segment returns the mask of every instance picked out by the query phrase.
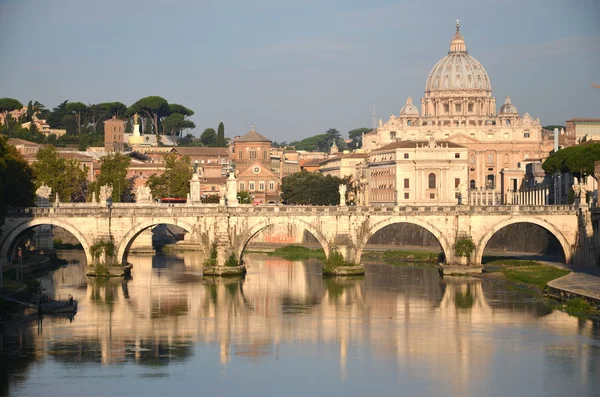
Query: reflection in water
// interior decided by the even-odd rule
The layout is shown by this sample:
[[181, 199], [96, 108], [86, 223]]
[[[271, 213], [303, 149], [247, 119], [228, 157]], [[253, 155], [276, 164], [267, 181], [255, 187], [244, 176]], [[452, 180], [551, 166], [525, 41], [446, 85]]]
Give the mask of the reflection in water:
[[[435, 269], [368, 264], [366, 277], [323, 279], [319, 260], [291, 261], [260, 255], [248, 255], [249, 270], [245, 278], [215, 279], [201, 277], [202, 257], [195, 252], [168, 256], [128, 256], [134, 267], [131, 279], [86, 279], [85, 266], [69, 265], [41, 279], [45, 290], [58, 297], [73, 293], [79, 301], [79, 311], [73, 321], [45, 316], [41, 332], [31, 322], [7, 333], [28, 335], [19, 342], [33, 349], [37, 358], [35, 373], [22, 370], [23, 382], [10, 380], [11, 393], [36, 395], [61, 390], [61, 381], [50, 375], [74, 369], [80, 376], [73, 384], [103, 385], [103, 396], [122, 375], [113, 364], [121, 364], [133, 378], [121, 382], [139, 382], [139, 378], [150, 378], [164, 387], [180, 385], [177, 374], [187, 374], [189, 393], [210, 383], [225, 393], [300, 395], [323, 388], [347, 385], [346, 395], [364, 394], [376, 387], [392, 395], [402, 383], [405, 394], [440, 395], [558, 395], [567, 391], [589, 396], [599, 387], [600, 335], [592, 322], [578, 320], [560, 312], [552, 311], [523, 292], [510, 290], [502, 283], [471, 278], [441, 279]], [[292, 391], [286, 385], [302, 373], [312, 382], [298, 382]], [[287, 382], [274, 382], [271, 373], [275, 372]], [[271, 388], [264, 390], [255, 385], [262, 382]], [[62, 390], [60, 394], [69, 396], [70, 390]]]

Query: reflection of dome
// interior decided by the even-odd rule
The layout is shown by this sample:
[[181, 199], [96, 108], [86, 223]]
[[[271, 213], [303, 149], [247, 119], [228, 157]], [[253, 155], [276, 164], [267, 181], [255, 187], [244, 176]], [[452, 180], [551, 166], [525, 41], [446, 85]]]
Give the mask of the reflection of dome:
[[425, 91], [428, 93], [432, 91], [459, 90], [479, 90], [491, 93], [491, 84], [487, 73], [481, 63], [468, 54], [464, 40], [457, 22], [457, 28], [456, 33], [451, 42], [450, 49], [447, 55], [437, 62], [431, 71], [427, 80]]
[[505, 102], [501, 107], [499, 113], [501, 115], [518, 115], [518, 111], [515, 105], [512, 104], [509, 95], [507, 95]]
[[419, 116], [419, 110], [413, 105], [411, 97], [408, 97], [405, 105], [401, 108], [399, 116]]

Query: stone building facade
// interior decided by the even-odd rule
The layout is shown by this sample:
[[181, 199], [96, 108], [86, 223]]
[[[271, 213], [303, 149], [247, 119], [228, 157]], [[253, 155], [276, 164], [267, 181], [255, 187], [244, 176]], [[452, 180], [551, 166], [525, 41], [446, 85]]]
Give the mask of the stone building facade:
[[509, 181], [502, 181], [504, 169], [518, 170], [510, 174], [510, 178], [517, 179], [517, 186], [522, 183], [524, 170], [520, 165], [521, 161], [533, 158], [542, 159], [548, 156], [552, 148], [552, 141], [543, 139], [539, 119], [534, 119], [526, 112], [522, 117], [508, 95], [497, 114], [496, 109], [496, 99], [492, 95], [492, 86], [487, 73], [482, 64], [468, 53], [464, 39], [457, 22], [455, 34], [451, 41], [449, 52], [433, 67], [426, 81], [425, 95], [421, 100], [420, 111], [409, 97], [397, 116], [393, 114], [386, 123], [380, 120], [378, 128], [363, 136], [363, 147], [367, 152], [395, 142], [402, 141], [426, 141], [433, 139], [465, 146], [468, 151], [468, 186], [472, 189], [478, 188], [499, 189], [503, 186], [513, 186]]
[[124, 139], [125, 125], [125, 121], [117, 118], [114, 115], [113, 118], [108, 120], [104, 121], [105, 145], [106, 152], [123, 152], [125, 140]]
[[455, 205], [462, 196], [466, 194], [466, 184], [468, 173], [467, 148], [452, 142], [442, 141], [437, 142], [433, 139], [429, 141], [402, 141], [389, 144], [372, 151], [369, 156], [369, 160], [366, 165], [366, 178], [370, 188], [366, 204], [375, 205]]
[[230, 143], [230, 157], [235, 166], [235, 174], [237, 181], [237, 191], [248, 191], [252, 199], [252, 204], [275, 204], [279, 202], [279, 195], [281, 182], [279, 176], [271, 170], [271, 141], [267, 138], [255, 131], [253, 125], [251, 131], [244, 135], [233, 139]]

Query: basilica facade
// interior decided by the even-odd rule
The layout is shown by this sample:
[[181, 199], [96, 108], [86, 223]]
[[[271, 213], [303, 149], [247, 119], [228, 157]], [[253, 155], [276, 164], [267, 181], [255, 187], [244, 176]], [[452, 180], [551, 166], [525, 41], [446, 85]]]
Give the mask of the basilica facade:
[[[457, 23], [448, 54], [438, 61], [432, 69], [426, 81], [425, 94], [421, 100], [420, 111], [409, 96], [398, 115], [393, 115], [385, 122], [380, 119], [378, 128], [363, 136], [363, 150], [371, 152], [395, 142], [412, 141], [433, 141], [450, 143], [467, 147], [467, 165], [465, 178], [470, 189], [482, 188], [507, 191], [521, 188], [526, 162], [547, 157], [552, 149], [552, 141], [544, 141], [539, 119], [533, 119], [527, 112], [521, 116], [508, 95], [498, 112], [489, 77], [483, 65], [468, 53], [464, 38]], [[424, 176], [436, 171], [427, 172], [427, 166], [422, 164]], [[425, 193], [416, 191], [417, 197]], [[453, 154], [455, 149], [448, 147]], [[428, 185], [423, 181], [422, 186]]]

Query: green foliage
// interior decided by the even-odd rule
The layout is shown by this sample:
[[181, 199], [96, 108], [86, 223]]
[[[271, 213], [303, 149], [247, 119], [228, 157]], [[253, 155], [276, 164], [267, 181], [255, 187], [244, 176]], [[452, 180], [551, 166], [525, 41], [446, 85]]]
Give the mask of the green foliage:
[[136, 113], [143, 115], [150, 119], [154, 128], [154, 133], [159, 134], [159, 121], [170, 114], [169, 109], [168, 102], [163, 98], [159, 96], [149, 96], [140, 99], [131, 106], [127, 111], [127, 115], [132, 115]]
[[209, 257], [204, 260], [203, 265], [205, 267], [210, 267], [217, 266], [217, 247], [216, 243], [212, 243], [211, 250], [209, 254]]
[[110, 271], [107, 265], [108, 264], [96, 263], [94, 266], [94, 275], [98, 277], [110, 277]]
[[558, 128], [559, 132], [562, 129], [566, 129], [566, 127], [562, 125], [546, 125], [548, 126], [544, 126], [541, 128], [552, 131], [556, 128]]
[[516, 282], [532, 285], [542, 289], [546, 286], [549, 281], [562, 277], [570, 273], [569, 270], [550, 265], [544, 264], [530, 260], [525, 260], [502, 258], [485, 263], [486, 269], [497, 269], [502, 272], [507, 279]]
[[249, 192], [244, 190], [240, 190], [237, 195], [239, 203], [242, 204], [251, 204], [251, 196]]
[[54, 129], [58, 129], [65, 128], [63, 122], [64, 116], [68, 115], [67, 106], [68, 100], [66, 100], [60, 104], [53, 109], [48, 116], [46, 120], [50, 127]]
[[583, 178], [589, 176], [596, 178], [594, 174], [594, 162], [600, 161], [600, 143], [590, 143], [581, 145], [568, 147], [550, 155], [541, 166], [548, 175], [552, 175], [558, 172], [568, 172], [579, 178]]
[[232, 252], [229, 256], [225, 263], [225, 266], [230, 267], [235, 267], [239, 266], [239, 263], [234, 253]]
[[473, 305], [475, 301], [474, 297], [471, 292], [469, 286], [467, 286], [467, 290], [463, 293], [459, 292], [455, 295], [455, 305], [457, 308], [464, 309], [470, 309]]
[[90, 253], [95, 261], [98, 261], [103, 252], [105, 256], [105, 260], [104, 264], [112, 260], [115, 254], [115, 244], [111, 241], [107, 241], [101, 240], [98, 241], [90, 247]]
[[568, 313], [575, 316], [598, 316], [598, 310], [584, 299], [580, 298], [575, 298], [568, 301], [564, 307], [564, 310]]
[[5, 112], [9, 112], [15, 110], [24, 108], [23, 107], [23, 106], [18, 100], [11, 98], [0, 98], [0, 112], [4, 113]]
[[73, 159], [66, 159], [59, 157], [57, 151], [53, 146], [50, 145], [39, 150], [36, 157], [37, 161], [32, 165], [37, 187], [44, 183], [52, 189], [51, 201], [54, 200], [55, 194], [59, 194], [60, 200], [64, 202], [75, 201], [85, 201], [85, 192], [87, 184], [86, 175], [86, 170], [81, 169], [77, 160]]
[[539, 264], [531, 266], [521, 266], [507, 267], [502, 269], [502, 272], [507, 279], [517, 282], [534, 285], [542, 289], [546, 286], [549, 281], [562, 277], [570, 273], [568, 270], [549, 265]]
[[170, 115], [177, 114], [179, 114], [183, 116], [192, 116], [195, 112], [179, 104], [168, 104], [168, 108]]
[[362, 135], [368, 133], [373, 129], [369, 128], [358, 128], [360, 129], [355, 129], [348, 132], [349, 137], [352, 141], [349, 146], [351, 150], [357, 149], [362, 147]]
[[147, 134], [148, 135], [153, 134], [153, 130], [152, 121], [150, 118], [144, 118], [143, 129], [143, 134]]
[[131, 157], [118, 153], [112, 153], [101, 158], [100, 174], [94, 183], [93, 189], [90, 189], [90, 196], [92, 191], [96, 192], [96, 197], [99, 197], [100, 187], [104, 185], [111, 185], [113, 188], [112, 196], [113, 202], [119, 202], [124, 201], [124, 198], [129, 196], [131, 191], [131, 181], [127, 178], [127, 174], [131, 161]]
[[176, 154], [171, 153], [164, 156], [165, 170], [163, 174], [159, 175], [151, 175], [145, 185], [150, 187], [153, 197], [158, 198], [174, 197], [175, 198], [186, 198], [189, 191], [189, 182], [193, 174], [193, 170], [191, 166], [189, 157], [185, 156], [179, 159]]
[[218, 204], [220, 201], [220, 196], [217, 194], [213, 194], [211, 195], [206, 195], [201, 198], [202, 203], [209, 204]]
[[185, 129], [191, 128], [195, 128], [195, 124], [191, 121], [186, 119], [184, 115], [179, 113], [175, 113], [168, 116], [163, 119], [163, 132], [170, 134], [174, 136], [180, 134]]
[[33, 170], [15, 147], [9, 144], [7, 138], [0, 136], [0, 225], [3, 223], [8, 207], [24, 207], [34, 205], [35, 187], [33, 180]]
[[338, 178], [330, 175], [326, 176], [320, 173], [311, 173], [306, 171], [302, 171], [283, 178], [282, 186], [282, 200], [288, 204], [303, 205], [335, 205], [339, 204], [339, 186], [342, 181]]
[[200, 137], [200, 139], [205, 146], [215, 146], [217, 141], [217, 135], [214, 129], [210, 128], [206, 128], [203, 132]]
[[127, 118], [127, 119], [125, 127], [125, 133], [133, 133], [133, 126], [131, 118]]
[[330, 146], [327, 146], [327, 134], [320, 134], [310, 137], [306, 138], [300, 141], [294, 141], [290, 142], [290, 146], [296, 147], [296, 150], [317, 151], [318, 150], [328, 151]]
[[469, 258], [475, 249], [475, 245], [473, 241], [470, 237], [462, 237], [456, 241], [454, 248], [456, 256]]
[[226, 147], [227, 145], [225, 138], [224, 127], [224, 126], [223, 122], [220, 122], [218, 128], [217, 136], [216, 141], [216, 146], [219, 147]]
[[72, 102], [67, 104], [66, 110], [74, 115], [75, 120], [77, 124], [78, 135], [81, 133], [82, 117], [85, 117], [85, 113], [89, 110], [87, 106], [81, 102]]
[[337, 251], [332, 251], [329, 256], [325, 261], [323, 268], [324, 272], [330, 272], [334, 270], [339, 267], [346, 266], [355, 266], [355, 264], [347, 262], [343, 257], [341, 253]]
[[299, 260], [313, 258], [321, 259], [325, 259], [325, 254], [323, 249], [312, 250], [308, 248], [300, 246], [292, 245], [282, 247], [278, 248], [273, 252], [268, 253], [268, 255], [273, 256], [281, 257], [290, 260]]

